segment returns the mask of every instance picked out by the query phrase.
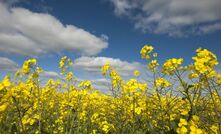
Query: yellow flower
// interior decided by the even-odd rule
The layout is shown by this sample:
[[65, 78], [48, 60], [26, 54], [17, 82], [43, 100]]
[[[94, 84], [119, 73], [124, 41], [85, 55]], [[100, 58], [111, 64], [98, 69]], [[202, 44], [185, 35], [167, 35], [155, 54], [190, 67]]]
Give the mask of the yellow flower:
[[221, 74], [218, 74], [217, 77], [217, 81], [216, 81], [218, 85], [221, 85]]
[[140, 74], [141, 73], [137, 70], [134, 71], [134, 76], [138, 77]]
[[37, 60], [35, 59], [31, 59], [29, 60], [28, 60], [30, 64], [36, 65], [37, 64]]
[[200, 76], [196, 73], [192, 73], [188, 75], [188, 78], [191, 79], [198, 78]]
[[109, 129], [109, 126], [105, 124], [104, 123], [102, 130], [106, 133], [108, 133]]
[[202, 134], [204, 132], [202, 130], [194, 126], [190, 126], [190, 134]]
[[185, 119], [181, 118], [179, 124], [178, 125], [179, 127], [188, 125], [188, 123]]
[[110, 63], [108, 62], [104, 65], [103, 65], [101, 69], [102, 75], [106, 75], [108, 70], [110, 69]]
[[113, 88], [117, 88], [120, 84], [122, 80], [122, 79], [116, 70], [112, 69], [110, 73], [110, 76], [112, 80], [112, 86]]
[[177, 133], [180, 134], [187, 134], [188, 133], [188, 129], [184, 126], [182, 126], [182, 127], [177, 129]]
[[126, 87], [129, 92], [134, 93], [135, 93], [138, 88], [139, 88], [138, 85], [137, 80], [135, 79], [130, 79], [126, 84], [127, 86]]
[[79, 114], [79, 119], [83, 121], [86, 121], [86, 117], [87, 115], [86, 111], [84, 111]]
[[73, 63], [69, 57], [67, 61], [67, 62], [70, 67], [71, 65], [72, 67]]
[[100, 124], [102, 125], [102, 130], [105, 132], [103, 133], [108, 133], [110, 129], [110, 128], [107, 121], [104, 121]]
[[214, 66], [218, 65], [218, 61], [216, 55], [215, 55], [211, 52], [206, 49], [202, 49], [200, 48], [196, 50], [197, 54], [198, 55], [192, 58], [195, 62], [194, 63], [194, 69], [197, 73], [202, 74], [207, 74], [211, 72], [212, 70], [213, 72]]
[[156, 69], [159, 65], [158, 61], [156, 60], [151, 60], [151, 61], [148, 65], [148, 69], [152, 71], [152, 72], [156, 70]]
[[5, 76], [2, 82], [2, 84], [4, 87], [8, 87], [12, 85], [12, 84], [10, 80], [10, 76], [6, 75], [8, 76]]
[[26, 61], [23, 63], [22, 69], [22, 73], [25, 75], [30, 73], [31, 69], [31, 67], [36, 65], [37, 64], [37, 60], [35, 59], [30, 59]]
[[42, 68], [37, 67], [37, 72], [38, 74], [42, 73], [43, 69], [42, 71]]
[[214, 134], [218, 134], [218, 128], [219, 130], [218, 125], [212, 125], [210, 128]]
[[5, 111], [7, 107], [7, 104], [2, 104], [4, 105], [0, 105], [0, 113]]
[[142, 108], [140, 107], [136, 107], [135, 109], [135, 113], [139, 115], [141, 114], [142, 110]]
[[30, 125], [33, 125], [34, 124], [36, 120], [34, 119], [30, 119], [29, 122]]
[[154, 52], [153, 57], [157, 57], [158, 55], [159, 54], [155, 53]]
[[16, 79], [21, 73], [20, 71], [16, 71], [15, 74]]
[[192, 119], [193, 121], [198, 122], [200, 121], [198, 120], [200, 120], [198, 116], [194, 115], [193, 114]]
[[146, 45], [141, 49], [140, 53], [142, 58], [147, 59], [147, 60], [151, 58], [150, 57], [149, 55], [154, 49], [152, 46]]
[[177, 115], [176, 114], [172, 114], [170, 115], [170, 119], [171, 121], [175, 120], [175, 119]]
[[62, 57], [59, 63], [59, 68], [63, 68], [65, 66], [65, 62], [67, 58], [67, 56], [63, 56], [65, 57]]
[[91, 81], [87, 80], [85, 80], [81, 82], [78, 86], [78, 87], [89, 88], [91, 87]]
[[181, 115], [188, 115], [188, 111], [186, 110], [181, 110]]
[[148, 87], [149, 86], [145, 83], [138, 83], [138, 87], [141, 91], [145, 91]]
[[72, 80], [73, 78], [73, 74], [74, 73], [70, 72], [66, 74], [66, 80]]
[[52, 79], [50, 79], [48, 80], [46, 85], [50, 86], [51, 85], [55, 85], [55, 81]]
[[183, 59], [182, 58], [176, 59], [177, 58], [173, 58], [168, 60], [163, 64], [162, 71], [162, 72], [168, 75], [172, 75], [178, 68], [180, 64], [181, 65], [183, 63]]
[[98, 132], [95, 130], [91, 130], [93, 131], [89, 134], [96, 134]]
[[158, 78], [157, 80], [156, 78], [155, 84], [156, 82], [156, 87], [161, 88], [166, 88], [172, 86], [171, 83], [169, 83], [166, 79], [162, 78]]
[[63, 56], [65, 57], [62, 57], [59, 63], [59, 67], [61, 70], [61, 74], [64, 74], [65, 73], [67, 68], [73, 65], [73, 64], [70, 58], [67, 58], [67, 56]]
[[1, 82], [0, 85], [0, 91], [4, 89], [4, 86]]

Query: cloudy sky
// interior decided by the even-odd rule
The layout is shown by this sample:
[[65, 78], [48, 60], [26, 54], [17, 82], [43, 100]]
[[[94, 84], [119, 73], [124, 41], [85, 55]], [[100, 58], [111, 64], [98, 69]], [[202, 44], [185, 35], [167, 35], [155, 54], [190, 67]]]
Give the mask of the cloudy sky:
[[217, 54], [220, 61], [221, 59], [221, 0], [125, 0], [64, 0], [60, 1], [48, 0], [0, 0], [0, 79], [7, 73], [12, 73], [19, 68], [24, 60], [34, 57], [38, 59], [40, 66], [44, 68], [44, 77], [58, 77], [58, 62], [61, 57], [65, 55], [71, 57], [74, 63], [73, 71], [81, 79], [92, 79], [97, 82], [103, 83], [105, 79], [99, 74], [100, 68], [106, 61], [110, 61], [113, 66], [119, 70], [120, 74], [127, 77], [133, 74], [134, 69], [143, 70], [146, 62], [140, 58], [139, 52], [143, 45], [150, 44], [154, 46], [159, 55], [159, 62], [162, 63], [168, 58], [178, 57], [185, 57], [185, 64], [191, 63], [191, 57], [195, 55], [195, 50], [199, 47], [206, 48]]

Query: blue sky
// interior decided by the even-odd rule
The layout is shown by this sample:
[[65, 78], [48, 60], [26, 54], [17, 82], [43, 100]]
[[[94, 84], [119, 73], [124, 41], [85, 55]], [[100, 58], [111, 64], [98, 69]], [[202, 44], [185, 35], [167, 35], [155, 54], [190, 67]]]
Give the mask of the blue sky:
[[186, 64], [192, 62], [191, 57], [195, 55], [195, 49], [200, 47], [208, 49], [216, 54], [221, 61], [221, 9], [218, 8], [221, 6], [220, 0], [188, 0], [184, 1], [178, 0], [169, 0], [165, 3], [160, 0], [141, 1], [119, 0], [65, 0], [61, 1], [47, 0], [6, 0], [0, 3], [0, 17], [5, 19], [0, 20], [0, 60], [3, 60], [0, 64], [1, 78], [11, 70], [8, 66], [15, 66], [12, 70], [20, 66], [25, 59], [36, 57], [41, 67], [48, 72], [50, 72], [52, 76], [59, 72], [57, 68], [59, 59], [65, 55], [71, 57], [77, 66], [73, 69], [78, 76], [83, 78], [102, 78], [98, 74], [98, 69], [105, 60], [109, 60], [124, 74], [132, 74], [132, 70], [140, 67], [147, 62], [140, 58], [139, 52], [143, 45], [150, 44], [154, 46], [159, 55], [159, 62], [163, 63], [166, 59], [176, 57], [176, 58], [183, 57]]

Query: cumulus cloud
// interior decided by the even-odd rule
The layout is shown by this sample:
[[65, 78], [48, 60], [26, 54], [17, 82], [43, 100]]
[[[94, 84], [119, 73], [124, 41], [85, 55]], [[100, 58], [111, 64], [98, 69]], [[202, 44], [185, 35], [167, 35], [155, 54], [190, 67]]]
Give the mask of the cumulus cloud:
[[24, 55], [35, 56], [41, 54], [52, 52], [59, 52], [67, 50], [68, 51], [74, 51], [82, 55], [95, 55], [99, 53], [102, 49], [107, 48], [108, 44], [108, 37], [103, 35], [98, 37], [83, 29], [77, 27], [73, 25], [65, 25], [61, 23], [58, 19], [51, 15], [46, 13], [36, 13], [29, 10], [23, 8], [15, 7], [7, 8], [4, 4], [0, 2], [0, 51], [7, 53], [12, 53]]
[[80, 69], [85, 70], [83, 71], [91, 72], [100, 73], [101, 69], [102, 66], [108, 62], [109, 62], [111, 66], [115, 68], [121, 75], [126, 76], [132, 75], [134, 70], [139, 70], [143, 67], [142, 66], [140, 63], [136, 62], [131, 62], [123, 61], [119, 59], [117, 59], [106, 57], [86, 57], [84, 56], [79, 58], [74, 61], [74, 67]]
[[173, 36], [182, 36], [185, 34], [205, 34], [216, 31], [221, 29], [219, 25], [221, 21], [221, 0], [138, 0], [140, 1], [134, 0], [110, 0], [114, 7], [114, 11], [117, 15], [122, 16], [122, 15], [127, 16], [135, 22], [135, 28], [141, 29], [142, 31], [146, 31], [159, 34], [167, 34]]
[[49, 71], [43, 71], [40, 75], [40, 77], [49, 78], [60, 78], [60, 76], [57, 72]]
[[16, 63], [10, 59], [5, 57], [0, 57], [0, 70], [10, 72], [14, 72], [18, 70], [18, 66], [17, 63]]
[[217, 23], [213, 24], [200, 27], [200, 32], [198, 33], [206, 33], [204, 34], [209, 33], [211, 33], [221, 29], [221, 22], [219, 23]]
[[91, 81], [95, 84], [102, 85], [107, 85], [108, 86], [112, 83], [110, 81], [104, 78], [99, 78], [101, 79], [96, 79]]
[[108, 92], [110, 90], [111, 86], [111, 82], [109, 80], [102, 78], [98, 79], [90, 80], [92, 81], [92, 85], [96, 88], [94, 89], [97, 89], [104, 92]]

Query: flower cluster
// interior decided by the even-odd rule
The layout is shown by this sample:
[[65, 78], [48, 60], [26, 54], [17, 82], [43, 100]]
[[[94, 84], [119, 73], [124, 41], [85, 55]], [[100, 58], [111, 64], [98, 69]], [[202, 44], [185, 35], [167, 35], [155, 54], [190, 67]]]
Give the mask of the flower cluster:
[[157, 80], [156, 78], [155, 84], [156, 82], [156, 87], [161, 88], [166, 88], [171, 86], [171, 83], [166, 80], [167, 79], [162, 78], [158, 78]]
[[148, 60], [149, 58], [150, 60], [150, 54], [153, 50], [154, 48], [152, 46], [146, 45], [141, 49], [140, 53], [142, 57], [143, 58]]
[[37, 62], [36, 59], [30, 59], [26, 61], [25, 61], [22, 67], [22, 73], [25, 75], [30, 73], [31, 69], [31, 67], [36, 65]]
[[156, 60], [151, 60], [149, 64], [148, 65], [148, 69], [153, 72], [156, 70], [159, 65], [158, 61]]
[[73, 64], [70, 58], [67, 58], [67, 56], [63, 56], [65, 57], [62, 57], [59, 63], [59, 67], [62, 71], [61, 70], [61, 74], [64, 74], [69, 67], [73, 65]]
[[174, 72], [178, 69], [179, 65], [181, 65], [183, 63], [183, 59], [182, 58], [176, 59], [177, 58], [173, 58], [168, 60], [163, 64], [162, 71], [162, 72], [168, 75], [170, 75], [174, 74]]
[[91, 81], [87, 80], [86, 81], [82, 81], [78, 86], [78, 87], [82, 87], [86, 89], [86, 88], [90, 88], [91, 86]]
[[110, 63], [108, 62], [104, 65], [103, 65], [101, 69], [102, 75], [106, 75], [110, 67]]
[[201, 74], [204, 74], [210, 72], [214, 70], [214, 66], [218, 65], [218, 63], [216, 55], [215, 55], [211, 52], [206, 49], [202, 49], [200, 48], [196, 50], [197, 54], [197, 56], [192, 58], [194, 59], [192, 60], [196, 61], [194, 63], [194, 67], [197, 72]]
[[204, 49], [202, 49], [200, 48], [196, 50], [197, 54], [196, 56], [192, 58], [195, 61], [193, 65], [190, 65], [189, 70], [190, 68], [191, 72], [190, 77], [195, 78], [201, 76], [207, 79], [210, 79], [215, 77], [216, 75], [216, 70], [214, 70], [214, 68], [217, 64], [218, 66], [218, 61], [216, 55], [209, 51], [210, 50]]
[[179, 124], [178, 125], [179, 129], [178, 127], [177, 132], [179, 134], [189, 134], [187, 133], [194, 134], [202, 134], [206, 133], [201, 130], [203, 129], [198, 128], [198, 126], [200, 123], [199, 124], [200, 120], [199, 117], [195, 115], [193, 115], [191, 120], [190, 120], [188, 123], [186, 119], [182, 119], [181, 117]]

